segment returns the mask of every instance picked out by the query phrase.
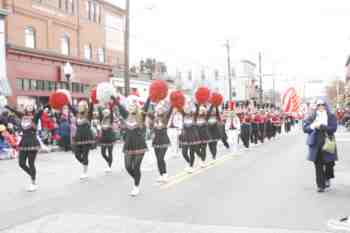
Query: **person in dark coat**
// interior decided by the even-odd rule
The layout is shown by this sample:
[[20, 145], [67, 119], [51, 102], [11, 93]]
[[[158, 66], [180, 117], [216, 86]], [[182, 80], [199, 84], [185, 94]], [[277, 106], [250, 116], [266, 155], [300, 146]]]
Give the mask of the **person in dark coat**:
[[68, 107], [65, 107], [60, 115], [58, 115], [58, 135], [60, 136], [59, 145], [66, 152], [71, 150], [71, 140], [70, 136], [71, 134], [71, 130], [70, 126], [71, 124], [70, 120], [69, 111]]
[[334, 176], [334, 167], [335, 163], [338, 159], [337, 151], [333, 154], [331, 154], [322, 150], [323, 146], [324, 146], [326, 137], [334, 138], [334, 135], [337, 129], [337, 121], [335, 115], [331, 113], [329, 107], [324, 100], [318, 100], [316, 109], [304, 122], [303, 131], [308, 134], [307, 139], [307, 144], [309, 148], [308, 160], [313, 162], [315, 166], [316, 176], [316, 181], [318, 189], [318, 192], [324, 192], [326, 188], [330, 187], [330, 181]]

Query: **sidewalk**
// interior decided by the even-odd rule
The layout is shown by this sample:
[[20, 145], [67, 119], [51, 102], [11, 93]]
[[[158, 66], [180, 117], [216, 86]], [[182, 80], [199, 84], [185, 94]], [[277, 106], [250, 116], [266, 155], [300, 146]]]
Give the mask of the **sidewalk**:
[[165, 223], [153, 221], [149, 221], [135, 220], [127, 217], [109, 216], [78, 214], [58, 214], [44, 217], [30, 223], [24, 224], [10, 230], [6, 230], [1, 233], [23, 233], [21, 232], [32, 233], [42, 232], [49, 233], [327, 233], [324, 231], [311, 231], [299, 230], [277, 229], [264, 229], [222, 226], [213, 226], [197, 225], [178, 223]]

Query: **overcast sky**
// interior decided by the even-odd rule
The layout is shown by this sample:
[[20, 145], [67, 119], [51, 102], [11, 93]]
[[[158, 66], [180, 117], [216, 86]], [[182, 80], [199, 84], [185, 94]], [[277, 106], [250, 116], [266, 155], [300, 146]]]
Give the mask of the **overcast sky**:
[[[227, 39], [231, 41], [231, 54], [234, 66], [240, 59], [250, 59], [257, 62], [258, 52], [261, 51], [263, 55], [263, 72], [281, 74], [277, 79], [294, 78], [299, 82], [306, 79], [315, 79], [330, 80], [337, 75], [344, 76], [344, 64], [347, 56], [350, 51], [350, 31], [348, 25], [350, 21], [350, 1], [344, 0], [320, 1], [308, 0], [211, 0], [131, 0], [131, 39], [131, 58], [134, 63], [145, 57], [154, 57], [167, 63], [172, 73], [178, 69], [182, 71], [204, 67], [208, 69], [220, 68], [223, 75], [226, 70], [226, 51], [223, 45]], [[283, 86], [281, 80], [276, 86]], [[267, 80], [265, 85], [270, 85]]]

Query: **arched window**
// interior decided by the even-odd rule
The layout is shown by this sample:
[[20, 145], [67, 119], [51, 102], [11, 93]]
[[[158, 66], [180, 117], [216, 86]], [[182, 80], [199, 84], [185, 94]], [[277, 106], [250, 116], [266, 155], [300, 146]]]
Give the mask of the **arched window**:
[[66, 56], [70, 55], [70, 39], [68, 35], [66, 33], [61, 39], [61, 53], [64, 55], [68, 55]]
[[70, 13], [74, 13], [74, 1], [72, 0], [66, 0], [65, 2], [66, 6], [65, 4], [65, 10]]
[[25, 46], [29, 48], [36, 48], [36, 33], [34, 28], [32, 27], [26, 27], [25, 30]]

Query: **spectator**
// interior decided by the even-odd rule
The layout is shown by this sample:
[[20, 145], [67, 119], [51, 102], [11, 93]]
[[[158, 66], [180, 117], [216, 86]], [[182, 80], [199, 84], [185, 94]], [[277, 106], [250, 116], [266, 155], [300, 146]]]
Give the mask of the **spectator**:
[[41, 119], [41, 124], [43, 141], [45, 145], [47, 145], [51, 144], [51, 138], [53, 134], [54, 126], [54, 122], [51, 116], [48, 108], [45, 108], [42, 114]]
[[316, 109], [305, 121], [303, 127], [304, 132], [308, 134], [307, 142], [309, 149], [308, 160], [312, 161], [315, 165], [316, 177], [316, 181], [318, 189], [318, 192], [324, 192], [326, 188], [330, 188], [330, 181], [334, 176], [334, 171], [335, 161], [338, 161], [337, 151], [333, 154], [324, 151], [323, 148], [327, 137], [334, 138], [334, 134], [337, 129], [337, 121], [335, 115], [331, 113], [329, 107], [324, 100], [318, 100]]
[[71, 150], [71, 129], [69, 113], [67, 109], [64, 109], [61, 115], [58, 120], [58, 134], [60, 138], [59, 141], [59, 145], [64, 151], [68, 151]]

